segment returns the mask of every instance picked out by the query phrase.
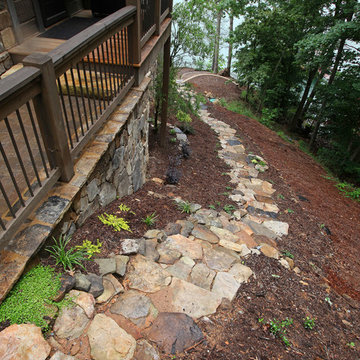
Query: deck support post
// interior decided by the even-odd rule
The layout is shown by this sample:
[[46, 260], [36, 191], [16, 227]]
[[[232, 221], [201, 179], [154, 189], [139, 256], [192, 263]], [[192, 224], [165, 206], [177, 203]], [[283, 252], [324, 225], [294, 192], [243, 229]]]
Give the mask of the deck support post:
[[34, 98], [34, 105], [38, 120], [40, 129], [48, 157], [51, 167], [59, 167], [61, 170], [61, 180], [68, 183], [74, 174], [73, 164], [69, 148], [58, 92], [54, 67], [51, 57], [44, 54], [34, 53], [23, 60], [24, 66], [32, 66], [41, 69], [41, 93]]
[[161, 15], [161, 0], [155, 0], [155, 27], [156, 25], [155, 35], [158, 36], [160, 35]]

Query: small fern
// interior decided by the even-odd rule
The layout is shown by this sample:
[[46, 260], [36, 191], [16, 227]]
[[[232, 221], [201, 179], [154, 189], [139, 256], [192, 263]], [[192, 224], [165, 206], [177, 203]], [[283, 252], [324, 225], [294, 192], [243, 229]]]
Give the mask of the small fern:
[[136, 214], [132, 211], [131, 210], [129, 207], [122, 203], [119, 206], [120, 211], [125, 212], [130, 212], [130, 213], [135, 215]]
[[105, 225], [112, 226], [115, 231], [119, 231], [124, 230], [130, 232], [132, 232], [128, 223], [125, 219], [111, 214], [104, 213], [99, 216], [98, 217], [101, 222]]

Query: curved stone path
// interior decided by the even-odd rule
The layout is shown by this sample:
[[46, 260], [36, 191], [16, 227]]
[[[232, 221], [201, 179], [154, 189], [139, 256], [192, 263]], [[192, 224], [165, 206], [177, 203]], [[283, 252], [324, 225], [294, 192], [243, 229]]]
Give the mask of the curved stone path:
[[[232, 301], [243, 283], [251, 281], [256, 274], [241, 262], [249, 256], [267, 256], [277, 259], [285, 268], [294, 268], [293, 260], [282, 257], [276, 246], [276, 240], [288, 233], [288, 224], [275, 220], [279, 211], [272, 197], [275, 191], [270, 183], [257, 178], [259, 173], [267, 170], [267, 164], [259, 156], [247, 154], [234, 129], [223, 122], [210, 117], [205, 107], [201, 111], [201, 119], [217, 133], [222, 147], [218, 155], [228, 164], [231, 181], [236, 187], [229, 197], [239, 205], [231, 214], [203, 208], [196, 204], [191, 205], [194, 211], [187, 219], [168, 224], [165, 229], [148, 231], [142, 239], [127, 239], [122, 252], [108, 259], [97, 259], [101, 271], [104, 291], [101, 295], [91, 290], [95, 285], [77, 275], [75, 289], [70, 292], [76, 304], [73, 308], [63, 310], [55, 322], [54, 330], [47, 342], [52, 347], [52, 360], [71, 359], [120, 360], [124, 359], [151, 360], [159, 359], [159, 351], [171, 353], [181, 352], [202, 340], [204, 336], [195, 321], [216, 312], [222, 301]], [[12, 342], [10, 327], [0, 334], [0, 339], [5, 345]], [[37, 353], [37, 360], [45, 359], [50, 353], [50, 347], [42, 345], [44, 352], [42, 356]], [[81, 280], [88, 285], [83, 289]]]

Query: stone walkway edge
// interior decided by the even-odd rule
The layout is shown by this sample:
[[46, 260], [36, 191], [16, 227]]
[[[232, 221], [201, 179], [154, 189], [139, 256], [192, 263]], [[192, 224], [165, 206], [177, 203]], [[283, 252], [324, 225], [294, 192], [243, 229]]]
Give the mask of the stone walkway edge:
[[[255, 278], [256, 274], [242, 261], [251, 256], [265, 256], [278, 260], [283, 267], [297, 271], [293, 260], [282, 256], [277, 247], [277, 240], [288, 233], [288, 224], [276, 220], [279, 210], [271, 196], [276, 192], [271, 183], [258, 179], [258, 174], [269, 168], [263, 158], [256, 155], [247, 154], [234, 129], [223, 122], [210, 117], [205, 106], [201, 111], [201, 119], [217, 133], [222, 147], [218, 154], [229, 166], [229, 175], [235, 187], [230, 197], [239, 206], [232, 213], [203, 208], [198, 204], [192, 204], [192, 212], [187, 219], [168, 224], [164, 229], [148, 230], [141, 239], [124, 239], [121, 252], [110, 257], [96, 259], [102, 276], [77, 274], [70, 281], [70, 293], [75, 303], [74, 307], [63, 309], [56, 320], [50, 337], [46, 342], [34, 325], [13, 325], [0, 333], [0, 357], [5, 346], [10, 351], [36, 351], [35, 359], [44, 360], [51, 354], [51, 360], [116, 360], [160, 360], [160, 352], [174, 355], [202, 341], [205, 336], [197, 325], [197, 321], [212, 321], [207, 317], [215, 313], [221, 304], [231, 302], [243, 284]], [[37, 345], [34, 349], [26, 340], [27, 336]], [[175, 202], [182, 203], [182, 199], [176, 197]]]

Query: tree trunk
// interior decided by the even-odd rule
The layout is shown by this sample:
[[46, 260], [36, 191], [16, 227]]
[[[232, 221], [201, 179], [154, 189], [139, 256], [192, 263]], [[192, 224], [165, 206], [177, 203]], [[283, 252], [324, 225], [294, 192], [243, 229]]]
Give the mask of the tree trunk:
[[355, 161], [356, 157], [359, 155], [360, 151], [360, 145], [358, 145], [358, 146], [355, 150], [350, 157], [350, 161]]
[[308, 98], [308, 95], [313, 81], [317, 71], [317, 69], [312, 69], [314, 70], [310, 70], [306, 86], [301, 100], [299, 104], [296, 112], [291, 122], [291, 129], [294, 130], [301, 127], [302, 121], [302, 117], [301, 117], [304, 107], [305, 103]]
[[[231, 39], [229, 42], [228, 56], [227, 67], [230, 76], [231, 71], [232, 57], [233, 46], [232, 41]], [[231, 13], [230, 17], [229, 34], [229, 35], [232, 34], [233, 30], [233, 23], [234, 17]]]
[[217, 15], [217, 23], [215, 41], [214, 55], [213, 58], [212, 70], [214, 73], [218, 73], [219, 67], [218, 63], [219, 61], [219, 54], [220, 40], [221, 24], [222, 14], [222, 10], [220, 10]]

